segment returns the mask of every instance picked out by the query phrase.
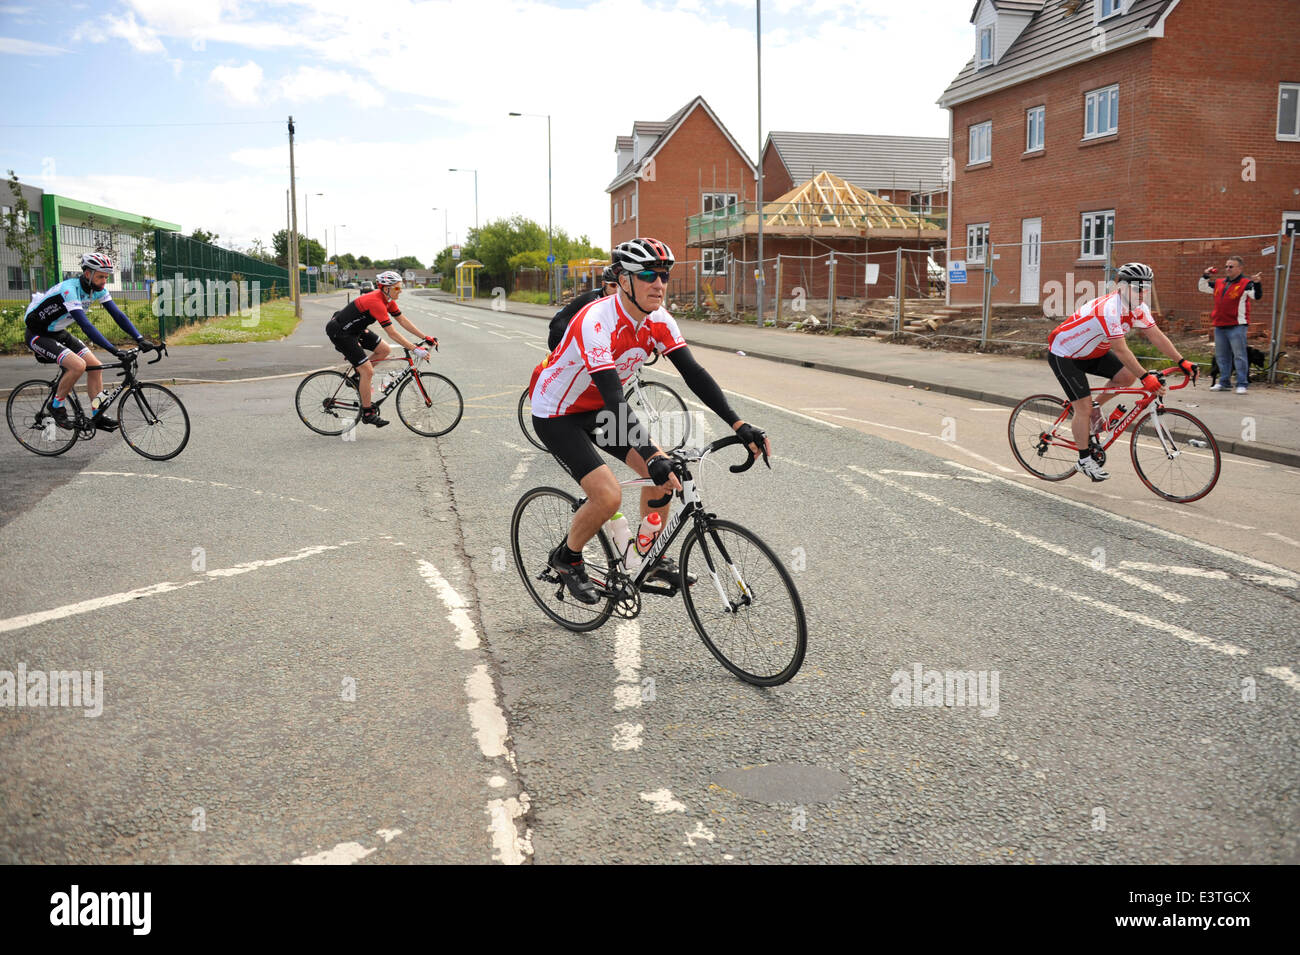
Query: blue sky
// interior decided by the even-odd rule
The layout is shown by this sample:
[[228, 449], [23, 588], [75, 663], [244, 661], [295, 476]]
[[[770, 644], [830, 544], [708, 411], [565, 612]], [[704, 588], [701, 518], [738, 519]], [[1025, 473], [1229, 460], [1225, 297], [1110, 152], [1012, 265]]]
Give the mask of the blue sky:
[[[46, 190], [218, 232], [224, 244], [244, 246], [283, 227], [288, 171], [285, 118], [292, 113], [297, 127], [300, 227], [317, 237], [361, 255], [415, 254], [426, 263], [443, 244], [444, 212], [454, 241], [474, 222], [473, 176], [447, 172], [449, 167], [479, 169], [479, 220], [520, 213], [546, 223], [546, 120], [507, 117], [509, 111], [552, 114], [555, 225], [609, 243], [607, 184], [614, 174], [614, 137], [629, 133], [635, 119], [660, 120], [702, 94], [743, 147], [756, 155], [754, 4], [748, 0], [598, 0], [477, 0], [473, 3], [399, 0], [285, 0], [255, 4], [238, 0], [115, 0], [92, 4], [0, 0], [0, 77], [11, 94], [0, 131], [0, 162]], [[947, 116], [933, 102], [973, 50], [970, 0], [927, 0], [904, 4], [875, 0], [766, 0], [763, 11], [763, 128], [946, 136]]]

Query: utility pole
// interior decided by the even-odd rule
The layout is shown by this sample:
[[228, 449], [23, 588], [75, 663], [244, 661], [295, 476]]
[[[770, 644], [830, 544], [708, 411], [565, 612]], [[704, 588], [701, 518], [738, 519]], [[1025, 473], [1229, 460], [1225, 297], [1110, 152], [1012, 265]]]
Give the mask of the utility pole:
[[291, 288], [294, 302], [295, 317], [301, 319], [302, 315], [298, 268], [298, 233], [296, 225], [296, 190], [294, 156], [294, 137], [295, 129], [292, 115], [288, 119], [288, 127], [290, 162], [290, 232], [288, 244]]
[[[758, 131], [758, 170], [756, 195], [758, 216], [757, 251], [758, 265], [756, 277], [757, 325], [762, 328], [764, 324], [764, 293], [765, 277], [763, 269], [763, 176], [761, 105], [762, 76], [761, 69], [761, 0], [756, 0], [756, 27], [757, 49], [757, 109]], [[776, 294], [780, 294], [779, 287]]]

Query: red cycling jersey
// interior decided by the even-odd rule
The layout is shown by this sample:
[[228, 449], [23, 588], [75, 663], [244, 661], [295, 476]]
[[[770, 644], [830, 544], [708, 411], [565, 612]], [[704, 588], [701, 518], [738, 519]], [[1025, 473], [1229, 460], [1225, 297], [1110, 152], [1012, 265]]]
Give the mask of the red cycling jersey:
[[388, 316], [400, 316], [401, 312], [394, 300], [385, 301], [382, 289], [377, 289], [359, 296], [336, 314], [336, 322], [340, 334], [355, 335], [360, 334], [373, 322], [378, 321], [381, 326], [386, 327], [391, 324]]
[[1097, 358], [1107, 353], [1111, 347], [1110, 339], [1123, 338], [1133, 327], [1142, 328], [1154, 327], [1156, 323], [1147, 305], [1141, 302], [1132, 311], [1126, 312], [1117, 290], [1087, 302], [1079, 310], [1049, 333], [1049, 351], [1059, 357], [1081, 360]]
[[658, 308], [636, 324], [622, 306], [619, 295], [612, 295], [593, 302], [575, 314], [558, 346], [533, 372], [530, 384], [532, 414], [541, 418], [598, 410], [604, 407], [604, 401], [591, 376], [595, 371], [615, 370], [623, 384], [630, 381], [652, 350], [665, 355], [686, 345], [677, 323], [665, 309]]

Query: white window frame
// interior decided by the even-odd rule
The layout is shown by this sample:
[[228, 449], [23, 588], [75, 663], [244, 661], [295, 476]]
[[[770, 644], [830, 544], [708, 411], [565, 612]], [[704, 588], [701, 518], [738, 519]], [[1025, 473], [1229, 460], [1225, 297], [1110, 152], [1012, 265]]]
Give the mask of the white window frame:
[[916, 213], [928, 215], [932, 210], [932, 205], [933, 195], [929, 193], [919, 193], [912, 198], [911, 207], [911, 211]]
[[627, 198], [625, 195], [621, 201], [622, 205], [621, 212], [622, 219], [621, 221], [625, 222], [628, 220], [627, 207]]
[[[1026, 110], [1026, 152], [1038, 152], [1045, 149], [1045, 105], [1040, 105]], [[1037, 144], [1035, 144], [1035, 131], [1037, 135]]]
[[[975, 165], [991, 161], [991, 131], [992, 123], [991, 120], [971, 125], [968, 129], [968, 165]], [[977, 158], [976, 150], [981, 140], [984, 147], [983, 154]]]
[[1129, 4], [1129, 0], [1096, 0], [1096, 11], [1095, 22], [1099, 22], [1121, 14], [1125, 13]]
[[[1279, 83], [1277, 122], [1275, 129], [1276, 139], [1280, 141], [1300, 141], [1300, 83]], [[1283, 96], [1285, 91], [1290, 91], [1296, 104], [1296, 112], [1293, 127], [1289, 133], [1281, 131], [1282, 121], [1282, 104]]]
[[725, 214], [725, 210], [736, 205], [738, 200], [738, 193], [703, 193], [701, 200], [701, 214], [710, 214], [721, 215]]
[[631, 197], [631, 218], [637, 218], [637, 204], [638, 194], [634, 192]]
[[[1084, 140], [1112, 135], [1118, 132], [1118, 114], [1119, 84], [1112, 84], [1105, 87], [1089, 91], [1085, 95], [1084, 122]], [[1104, 129], [1099, 127], [1100, 107], [1104, 99], [1110, 125]], [[1091, 122], [1093, 129], [1088, 129]]]
[[700, 269], [702, 275], [721, 275], [726, 274], [727, 262], [726, 250], [721, 248], [702, 248], [701, 252]]
[[990, 222], [967, 224], [967, 262], [974, 264], [984, 264], [989, 238]]
[[[1084, 260], [1102, 260], [1105, 255], [1105, 238], [1108, 231], [1113, 242], [1115, 223], [1115, 209], [1085, 212], [1081, 214], [1081, 241], [1079, 259]], [[1098, 219], [1100, 220], [1101, 232], [1097, 234]]]
[[[993, 64], [995, 56], [995, 30], [993, 25], [977, 28], [977, 47], [976, 58], [977, 68]], [[984, 56], [984, 41], [987, 36], [988, 42], [988, 55]]]
[[1294, 222], [1296, 226], [1294, 231], [1300, 234], [1300, 211], [1283, 211], [1282, 218], [1281, 231], [1286, 234], [1288, 222]]

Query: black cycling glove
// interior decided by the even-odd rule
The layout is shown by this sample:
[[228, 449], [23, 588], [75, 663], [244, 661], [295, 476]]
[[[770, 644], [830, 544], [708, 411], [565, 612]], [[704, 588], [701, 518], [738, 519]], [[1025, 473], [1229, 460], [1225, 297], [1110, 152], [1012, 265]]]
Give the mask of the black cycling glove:
[[671, 460], [663, 456], [657, 456], [649, 459], [647, 466], [650, 478], [657, 487], [666, 485], [674, 473]]

